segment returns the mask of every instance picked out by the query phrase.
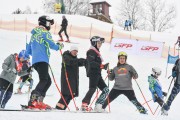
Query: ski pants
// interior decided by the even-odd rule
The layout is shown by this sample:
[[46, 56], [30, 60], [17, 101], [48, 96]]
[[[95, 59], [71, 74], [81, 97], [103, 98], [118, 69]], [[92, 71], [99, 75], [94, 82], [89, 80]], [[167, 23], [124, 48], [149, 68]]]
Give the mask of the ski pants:
[[65, 34], [67, 39], [69, 39], [69, 37], [67, 33], [67, 27], [62, 27], [58, 34], [59, 34], [60, 38], [62, 38], [61, 32], [62, 34], [63, 30]]
[[175, 98], [180, 91], [180, 85], [179, 84], [175, 84], [173, 88], [172, 89], [171, 93], [166, 103], [166, 105], [165, 103], [163, 107], [165, 110], [169, 110], [172, 103]]
[[90, 104], [91, 99], [93, 95], [96, 90], [97, 86], [102, 92], [101, 95], [99, 97], [96, 102], [96, 104], [99, 103], [99, 104], [103, 104], [107, 95], [109, 91], [108, 87], [107, 86], [102, 78], [102, 76], [98, 74], [90, 74], [89, 77], [89, 89], [84, 98], [82, 101], [84, 103]]
[[8, 101], [11, 97], [13, 92], [13, 84], [8, 81], [1, 78], [0, 79], [0, 108], [5, 108], [5, 106]]
[[30, 76], [29, 78], [29, 75], [26, 75], [22, 77], [22, 82], [21, 82], [19, 87], [21, 90], [23, 86], [26, 82], [27, 81], [30, 83], [29, 88], [32, 89], [33, 84], [33, 80]]
[[109, 95], [102, 107], [104, 110], [108, 104], [108, 99], [109, 97], [109, 103], [113, 101], [115, 99], [120, 95], [122, 94], [126, 96], [129, 100], [130, 101], [134, 104], [139, 111], [141, 110], [145, 110], [145, 108], [138, 102], [134, 92], [134, 90], [122, 90], [112, 89], [109, 94]]
[[47, 96], [46, 95], [46, 93], [49, 88], [51, 84], [51, 80], [50, 76], [48, 72], [49, 64], [45, 62], [37, 62], [39, 63], [35, 63], [33, 66], [34, 68], [37, 72], [39, 76], [39, 82], [36, 87], [32, 92], [31, 95], [32, 97], [32, 94], [38, 94], [43, 97]]
[[64, 108], [61, 109], [64, 110], [67, 108], [67, 107], [64, 101], [65, 99], [66, 102], [67, 104], [68, 105], [72, 99], [71, 95], [64, 95], [63, 94], [64, 100], [62, 98], [61, 96], [61, 99], [57, 102], [59, 103], [65, 106], [64, 107]]

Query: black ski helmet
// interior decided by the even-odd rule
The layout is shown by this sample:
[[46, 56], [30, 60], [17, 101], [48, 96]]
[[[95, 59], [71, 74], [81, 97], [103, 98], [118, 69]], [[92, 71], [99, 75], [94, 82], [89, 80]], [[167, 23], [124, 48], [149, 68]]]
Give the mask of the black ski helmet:
[[54, 24], [54, 20], [52, 19], [48, 16], [42, 15], [44, 16], [39, 17], [38, 21], [39, 23], [39, 25], [41, 25], [45, 27], [49, 32], [50, 29], [52, 24], [53, 25]]
[[93, 36], [90, 40], [92, 46], [96, 47], [98, 41], [102, 41], [100, 42], [104, 43], [105, 39], [98, 36]]

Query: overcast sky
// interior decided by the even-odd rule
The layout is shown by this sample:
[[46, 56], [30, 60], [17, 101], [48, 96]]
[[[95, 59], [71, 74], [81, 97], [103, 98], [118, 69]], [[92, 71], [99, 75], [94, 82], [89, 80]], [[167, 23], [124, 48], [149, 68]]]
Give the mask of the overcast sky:
[[[18, 8], [22, 9], [20, 10], [25, 10], [28, 5], [34, 13], [35, 10], [36, 11], [39, 13], [40, 13], [44, 12], [42, 10], [42, 1], [44, 0], [0, 0], [0, 14], [10, 14]], [[166, 2], [170, 2], [176, 4], [177, 14], [177, 22], [176, 26], [174, 30], [174, 32], [176, 32], [180, 31], [180, 21], [179, 23], [180, 19], [180, 0], [165, 0]], [[110, 9], [110, 14], [111, 18], [116, 18], [114, 17], [118, 14], [117, 13], [116, 9], [118, 8], [118, 3], [122, 0], [106, 0], [112, 7]], [[92, 0], [95, 1], [97, 0]]]

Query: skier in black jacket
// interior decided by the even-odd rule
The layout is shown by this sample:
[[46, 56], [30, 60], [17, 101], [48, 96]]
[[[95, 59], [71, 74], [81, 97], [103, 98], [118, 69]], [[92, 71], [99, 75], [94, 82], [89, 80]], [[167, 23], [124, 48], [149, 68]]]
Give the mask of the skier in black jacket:
[[100, 95], [95, 104], [95, 106], [94, 110], [98, 112], [101, 112], [103, 103], [104, 103], [105, 99], [108, 94], [109, 90], [107, 86], [102, 78], [101, 71], [101, 69], [107, 69], [109, 63], [108, 63], [104, 65], [102, 64], [103, 60], [99, 50], [101, 46], [105, 39], [98, 36], [95, 36], [90, 39], [91, 43], [91, 47], [90, 48], [87, 52], [87, 63], [86, 67], [87, 73], [87, 77], [89, 77], [89, 89], [87, 93], [82, 101], [81, 111], [90, 111], [90, 107], [89, 109], [88, 106], [94, 93], [95, 92], [97, 87], [102, 91], [101, 95]]
[[[69, 104], [72, 99], [72, 97], [68, 86], [67, 79], [65, 75], [66, 73], [64, 72], [67, 72], [69, 83], [72, 90], [73, 96], [74, 97], [78, 97], [79, 93], [79, 67], [84, 66], [85, 66], [85, 61], [87, 61], [83, 58], [77, 58], [78, 48], [75, 46], [71, 46], [70, 50], [66, 51], [63, 53], [63, 57], [64, 63], [62, 61], [61, 78], [61, 86], [62, 94], [67, 104]], [[65, 110], [67, 107], [62, 98], [61, 98], [56, 105], [56, 109]], [[64, 68], [64, 64], [65, 62], [65, 66]], [[65, 68], [66, 66], [66, 70]]]
[[63, 21], [62, 19], [61, 29], [58, 34], [59, 34], [60, 38], [59, 42], [60, 41], [63, 42], [64, 41], [62, 35], [60, 34], [64, 31], [65, 34], [67, 39], [65, 42], [70, 42], [69, 37], [67, 33], [67, 30], [68, 22], [65, 16], [63, 15], [62, 17]]

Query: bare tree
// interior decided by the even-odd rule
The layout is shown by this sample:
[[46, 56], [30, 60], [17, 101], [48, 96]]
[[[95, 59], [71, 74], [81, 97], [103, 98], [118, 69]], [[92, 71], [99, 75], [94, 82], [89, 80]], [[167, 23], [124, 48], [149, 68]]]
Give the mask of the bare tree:
[[13, 14], [23, 14], [23, 13], [19, 8], [12, 13]]
[[148, 30], [155, 31], [156, 31], [162, 32], [173, 27], [174, 26], [172, 22], [174, 19], [176, 14], [175, 7], [173, 5], [169, 6], [166, 5], [165, 1], [161, 0], [147, 0], [146, 5], [144, 10], [146, 11], [146, 17], [148, 25]]
[[[65, 13], [68, 14], [73, 14], [86, 15], [88, 13], [88, 9], [89, 3], [91, 0], [63, 0], [64, 5], [65, 9]], [[44, 7], [45, 12], [50, 13], [55, 13], [54, 8], [54, 4], [56, 3], [63, 2], [59, 0], [44, 0], [44, 4], [43, 9]]]
[[133, 30], [134, 29], [140, 29], [140, 27], [142, 8], [140, 2], [140, 0], [121, 0], [120, 5], [118, 6], [120, 6], [117, 10], [119, 14], [119, 16], [115, 19], [118, 20], [118, 24], [121, 26], [125, 26], [124, 25], [125, 20], [131, 19], [132, 21]]
[[87, 15], [88, 11], [89, 4], [91, 0], [64, 0], [64, 2], [66, 9], [66, 13], [69, 14], [76, 14], [83, 15]]

